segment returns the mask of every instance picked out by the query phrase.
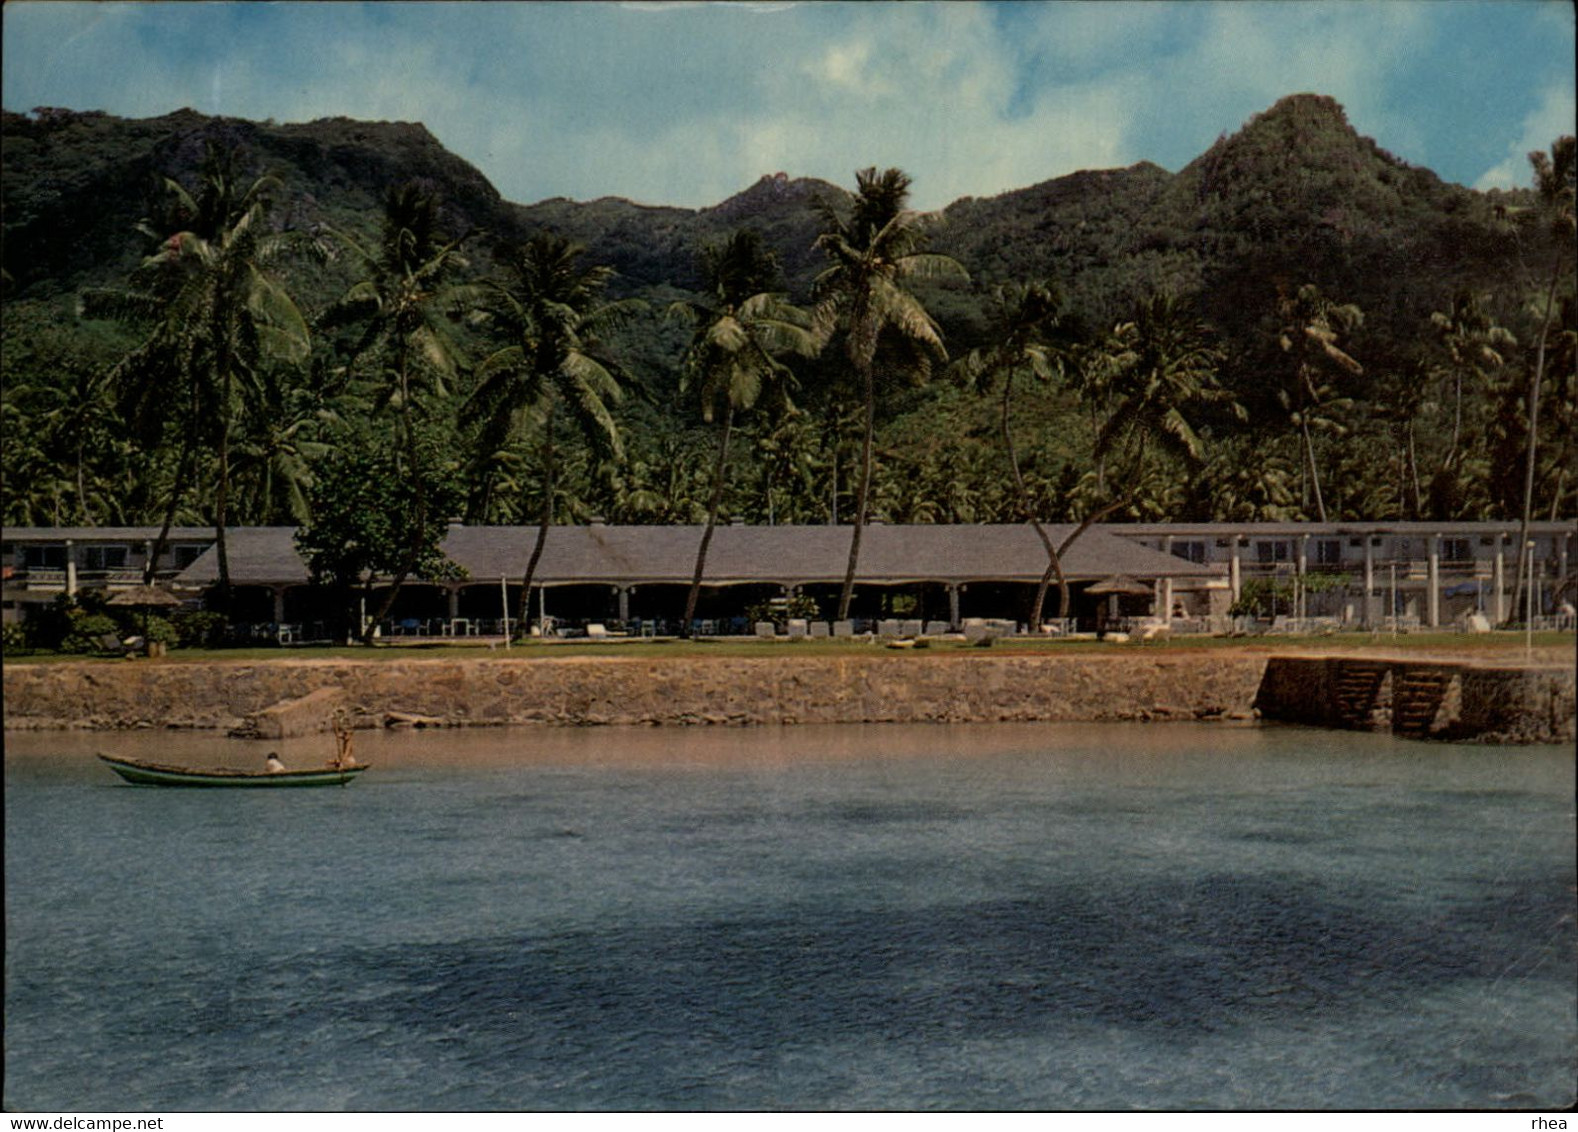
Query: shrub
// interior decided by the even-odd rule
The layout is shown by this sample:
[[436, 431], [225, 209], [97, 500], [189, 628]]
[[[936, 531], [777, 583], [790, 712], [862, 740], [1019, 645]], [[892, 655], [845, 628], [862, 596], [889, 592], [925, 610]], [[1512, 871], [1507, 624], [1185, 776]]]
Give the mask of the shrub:
[[150, 616], [145, 627], [139, 626], [139, 632], [147, 642], [178, 646], [181, 642], [180, 633], [170, 621], [162, 617], [156, 616]]
[[7, 622], [0, 631], [0, 653], [6, 656], [16, 656], [25, 655], [33, 651], [30, 644], [27, 631], [21, 623]]
[[805, 595], [797, 595], [789, 598], [776, 598], [749, 606], [745, 611], [746, 620], [753, 624], [759, 622], [773, 622], [779, 632], [786, 631], [789, 619], [815, 620], [821, 617], [819, 606], [815, 600]]
[[111, 617], [102, 613], [88, 613], [77, 610], [71, 615], [69, 628], [59, 645], [59, 652], [75, 654], [85, 654], [108, 651], [101, 642], [106, 636], [121, 637], [120, 625]]
[[181, 648], [213, 648], [222, 643], [226, 622], [225, 616], [217, 612], [201, 610], [181, 611], [173, 617], [173, 626], [177, 639], [172, 643]]

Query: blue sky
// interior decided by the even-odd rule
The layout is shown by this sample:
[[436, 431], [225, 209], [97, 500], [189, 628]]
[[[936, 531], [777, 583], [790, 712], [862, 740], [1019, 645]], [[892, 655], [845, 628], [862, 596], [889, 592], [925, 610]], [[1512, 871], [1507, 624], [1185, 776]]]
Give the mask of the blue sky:
[[13, 0], [3, 7], [3, 106], [16, 112], [47, 104], [145, 118], [187, 106], [206, 113], [291, 122], [331, 116], [423, 122], [446, 146], [481, 169], [509, 200], [620, 195], [647, 203], [703, 207], [777, 170], [851, 185], [857, 167], [899, 165], [914, 176], [916, 205], [935, 209], [963, 195], [986, 196], [1075, 171], [1152, 160], [1174, 171], [1285, 94], [1311, 90], [1338, 98], [1357, 129], [1403, 159], [1469, 186], [1528, 184], [1526, 152], [1574, 130], [1574, 8], [1564, 0], [1084, 0], [688, 3], [354, 3], [100, 2]]

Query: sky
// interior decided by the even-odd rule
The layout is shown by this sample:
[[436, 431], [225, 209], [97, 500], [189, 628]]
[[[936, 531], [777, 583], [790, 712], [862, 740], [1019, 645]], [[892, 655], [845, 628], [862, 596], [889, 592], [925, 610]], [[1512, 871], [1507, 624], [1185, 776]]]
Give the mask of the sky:
[[1477, 189], [1530, 183], [1527, 153], [1575, 130], [1574, 7], [1564, 0], [1087, 0], [667, 3], [295, 2], [9, 0], [3, 8], [3, 106], [17, 113], [47, 105], [151, 118], [186, 106], [207, 114], [298, 123], [329, 116], [422, 122], [450, 150], [479, 168], [510, 201], [621, 196], [644, 203], [704, 208], [777, 171], [852, 186], [857, 168], [899, 166], [914, 178], [913, 205], [932, 210], [963, 196], [989, 196], [1083, 169], [1123, 167], [1146, 159], [1175, 171], [1285, 95], [1308, 91], [1336, 97], [1356, 129], [1405, 161]]

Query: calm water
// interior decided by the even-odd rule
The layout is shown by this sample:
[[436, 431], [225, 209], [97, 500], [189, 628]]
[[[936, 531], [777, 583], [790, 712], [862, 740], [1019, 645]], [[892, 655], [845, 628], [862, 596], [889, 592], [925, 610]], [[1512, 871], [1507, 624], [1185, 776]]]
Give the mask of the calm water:
[[[1576, 1076], [1574, 766], [1570, 750], [1442, 747], [1289, 728], [1003, 726], [726, 730], [527, 730], [370, 736], [358, 743], [375, 770], [346, 790], [208, 793], [127, 787], [88, 756], [97, 749], [207, 765], [261, 763], [263, 746], [187, 735], [8, 735], [5, 763], [6, 851], [5, 1105], [11, 1110], [1174, 1109], [1547, 1107], [1572, 1103]], [[288, 763], [321, 760], [327, 740], [281, 745]]]

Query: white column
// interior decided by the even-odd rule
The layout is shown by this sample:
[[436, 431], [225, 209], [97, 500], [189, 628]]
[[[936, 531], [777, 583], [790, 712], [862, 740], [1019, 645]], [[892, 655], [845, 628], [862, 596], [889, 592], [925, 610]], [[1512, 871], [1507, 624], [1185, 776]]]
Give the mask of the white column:
[[1239, 602], [1241, 595], [1241, 550], [1239, 537], [1235, 534], [1230, 537], [1230, 551], [1229, 576], [1231, 603]]
[[1363, 621], [1366, 628], [1374, 627], [1375, 622], [1375, 607], [1374, 590], [1375, 586], [1374, 569], [1374, 554], [1373, 537], [1367, 534], [1364, 538], [1364, 592]]
[[459, 617], [459, 603], [460, 593], [457, 587], [451, 586], [447, 588], [447, 600], [448, 618], [452, 621]]
[[1296, 566], [1298, 587], [1297, 602], [1295, 609], [1295, 616], [1300, 619], [1307, 617], [1307, 606], [1308, 544], [1309, 534], [1301, 534], [1298, 539], [1298, 549]]
[[285, 591], [283, 587], [273, 587], [272, 591], [273, 603], [273, 614], [272, 619], [275, 624], [283, 623], [285, 619]]
[[1506, 620], [1505, 569], [1505, 551], [1501, 537], [1497, 536], [1495, 555], [1493, 561], [1493, 622], [1499, 628]]
[[949, 617], [950, 629], [957, 630], [961, 625], [960, 610], [960, 591], [961, 587], [957, 584], [948, 584], [947, 590], [949, 605]]
[[1428, 565], [1427, 584], [1428, 588], [1427, 607], [1427, 623], [1432, 629], [1440, 626], [1440, 534], [1433, 534], [1428, 537]]
[[74, 595], [77, 591], [77, 572], [76, 549], [74, 542], [68, 539], [65, 543], [65, 592], [69, 595]]
[[629, 610], [629, 597], [632, 587], [616, 587], [617, 593], [618, 619], [623, 622], [628, 621], [630, 617]]

